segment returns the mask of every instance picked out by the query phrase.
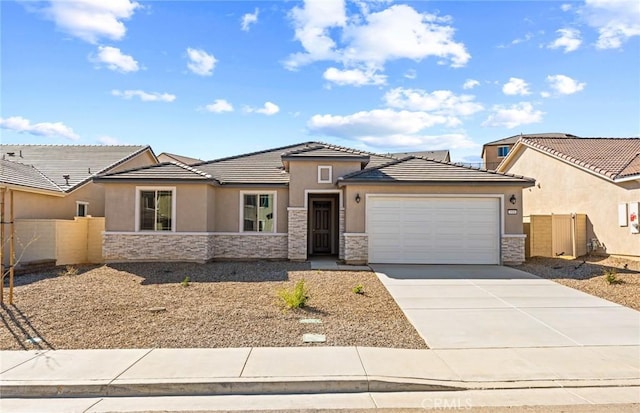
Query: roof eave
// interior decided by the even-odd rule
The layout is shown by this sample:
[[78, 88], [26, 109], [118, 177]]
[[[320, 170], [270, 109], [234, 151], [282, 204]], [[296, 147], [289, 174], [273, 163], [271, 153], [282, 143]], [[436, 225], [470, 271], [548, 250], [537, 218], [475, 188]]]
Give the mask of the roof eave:
[[634, 175], [617, 178], [613, 179], [613, 182], [616, 183], [620, 183], [629, 182], [637, 180], [640, 181], [640, 174], [634, 174]]
[[524, 188], [535, 186], [535, 180], [507, 180], [493, 181], [471, 180], [454, 180], [448, 181], [444, 180], [434, 181], [412, 181], [370, 180], [349, 180], [339, 180], [337, 184], [339, 188], [350, 184], [367, 185], [383, 185], [387, 184], [398, 185], [414, 185], [437, 186], [447, 186], [452, 185], [457, 186], [468, 185], [471, 183], [479, 185], [498, 186], [521, 186]]
[[31, 187], [27, 186], [17, 185], [5, 183], [0, 183], [0, 188], [4, 189], [8, 189], [22, 192], [26, 192], [38, 194], [51, 196], [62, 197], [66, 196], [65, 192], [49, 190]]

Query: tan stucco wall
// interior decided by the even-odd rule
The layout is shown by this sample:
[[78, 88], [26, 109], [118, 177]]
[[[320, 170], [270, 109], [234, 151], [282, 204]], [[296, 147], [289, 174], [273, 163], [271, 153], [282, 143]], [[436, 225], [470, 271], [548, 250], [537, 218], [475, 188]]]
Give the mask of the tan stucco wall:
[[[349, 161], [320, 162], [314, 161], [291, 161], [289, 166], [290, 174], [290, 182], [289, 186], [290, 192], [290, 207], [303, 207], [305, 204], [305, 190], [336, 190], [337, 188], [335, 184], [338, 178], [349, 173], [361, 170], [361, 163]], [[333, 183], [329, 184], [318, 183], [318, 166], [332, 166], [332, 179]]]
[[88, 183], [82, 187], [63, 197], [45, 195], [18, 191], [14, 191], [15, 218], [52, 219], [73, 219], [76, 213], [76, 201], [89, 202], [88, 211], [88, 215], [100, 217], [104, 215], [104, 192], [101, 186], [92, 183]]
[[136, 188], [140, 187], [149, 188], [176, 188], [176, 232], [204, 232], [209, 231], [213, 224], [209, 210], [208, 202], [213, 196], [210, 191], [208, 184], [187, 184], [145, 185], [110, 183], [104, 184], [106, 196], [106, 231], [135, 231]]
[[636, 181], [617, 184], [611, 182], [530, 148], [524, 148], [507, 167], [506, 172], [534, 177], [539, 185], [523, 190], [524, 210], [525, 215], [549, 214], [585, 213], [587, 217], [587, 239], [597, 238], [605, 247], [608, 254], [640, 256], [640, 235], [631, 234], [628, 227], [619, 227], [617, 220], [619, 203], [640, 202], [640, 182]]
[[[422, 194], [426, 195], [433, 194], [443, 195], [490, 194], [504, 194], [503, 215], [505, 234], [523, 234], [521, 195], [522, 188], [515, 186], [485, 186], [468, 184], [457, 186], [418, 186], [392, 185], [384, 186], [362, 185], [346, 185], [345, 199], [346, 213], [346, 233], [360, 233], [365, 231], [366, 194]], [[518, 209], [518, 215], [507, 215], [506, 209]], [[508, 201], [512, 194], [516, 195], [517, 202], [514, 206]], [[355, 201], [356, 194], [360, 194], [360, 204]]]
[[276, 233], [287, 233], [287, 210], [289, 199], [287, 188], [233, 188], [215, 187], [215, 232], [239, 232], [240, 228], [240, 195], [241, 191], [254, 192], [276, 192], [277, 203], [276, 222], [277, 228]]

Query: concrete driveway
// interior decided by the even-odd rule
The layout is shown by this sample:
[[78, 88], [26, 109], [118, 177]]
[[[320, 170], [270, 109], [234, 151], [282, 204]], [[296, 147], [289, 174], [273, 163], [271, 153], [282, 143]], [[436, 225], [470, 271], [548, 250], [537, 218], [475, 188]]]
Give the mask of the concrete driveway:
[[587, 294], [512, 268], [499, 266], [447, 265], [385, 265], [370, 265], [431, 349], [536, 347], [609, 346], [640, 346], [640, 312]]

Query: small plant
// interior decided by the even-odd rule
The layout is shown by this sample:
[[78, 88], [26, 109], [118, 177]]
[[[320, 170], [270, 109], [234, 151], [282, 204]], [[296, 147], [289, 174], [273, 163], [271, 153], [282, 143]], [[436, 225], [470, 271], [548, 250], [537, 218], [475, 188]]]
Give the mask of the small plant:
[[358, 284], [352, 288], [352, 292], [356, 294], [364, 295], [365, 291], [364, 292], [364, 287], [362, 284]]
[[606, 282], [610, 285], [614, 284], [618, 284], [622, 283], [622, 280], [617, 277], [617, 272], [616, 270], [612, 268], [612, 269], [605, 270], [604, 274]]
[[305, 306], [306, 302], [309, 299], [307, 287], [306, 289], [304, 278], [296, 283], [293, 289], [288, 289], [284, 288], [278, 291], [278, 296], [282, 301], [285, 307], [289, 309], [294, 309], [301, 308]]
[[181, 285], [184, 287], [188, 287], [190, 282], [190, 278], [189, 276], [185, 276], [183, 280], [181, 281]]
[[64, 270], [61, 271], [57, 274], [60, 276], [74, 276], [78, 275], [78, 269], [75, 267], [71, 265], [67, 265]]

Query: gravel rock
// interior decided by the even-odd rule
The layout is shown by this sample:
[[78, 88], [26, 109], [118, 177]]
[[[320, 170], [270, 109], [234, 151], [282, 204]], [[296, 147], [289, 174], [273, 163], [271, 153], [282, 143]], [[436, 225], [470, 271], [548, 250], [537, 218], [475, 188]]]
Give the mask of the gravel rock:
[[[640, 261], [614, 257], [587, 256], [576, 259], [533, 257], [520, 266], [513, 267], [582, 291], [640, 311]], [[619, 283], [609, 284], [606, 279], [605, 271], [614, 269]]]
[[[0, 313], [4, 325], [0, 332], [0, 348], [4, 350], [48, 348], [58, 349], [107, 348], [201, 348], [267, 346], [311, 346], [302, 342], [303, 333], [325, 334], [327, 339], [325, 346], [362, 346], [408, 348], [427, 348], [425, 344], [373, 272], [329, 271], [310, 271], [306, 263], [274, 262], [217, 262], [205, 264], [183, 263], [134, 263], [79, 267], [78, 275], [58, 275], [58, 271], [17, 277], [13, 306], [3, 306]], [[305, 279], [310, 297], [305, 308], [296, 310], [284, 310], [277, 295], [278, 289], [291, 288], [300, 279]], [[323, 324], [303, 324], [298, 321], [305, 318], [320, 318]], [[358, 284], [364, 285], [365, 295], [352, 293], [352, 288]], [[26, 343], [28, 337], [41, 337], [40, 343]], [[188, 275], [188, 287], [181, 283]], [[150, 311], [163, 307], [165, 311]]]

